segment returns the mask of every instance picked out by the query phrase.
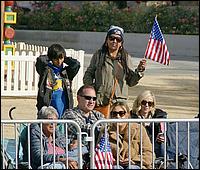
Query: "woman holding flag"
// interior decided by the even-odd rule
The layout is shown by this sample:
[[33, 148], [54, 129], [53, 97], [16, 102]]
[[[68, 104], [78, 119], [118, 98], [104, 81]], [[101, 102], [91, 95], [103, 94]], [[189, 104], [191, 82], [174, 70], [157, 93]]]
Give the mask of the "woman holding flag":
[[[97, 94], [96, 109], [100, 108], [109, 104], [110, 98], [113, 98], [112, 102], [121, 101], [128, 101], [128, 88], [136, 85], [143, 76], [146, 65], [146, 59], [141, 59], [136, 69], [134, 69], [132, 62], [132, 58], [130, 54], [125, 50], [124, 45], [124, 31], [121, 27], [112, 25], [109, 29], [107, 33], [105, 41], [101, 48], [96, 51], [92, 57], [88, 68], [87, 69], [83, 78], [83, 83], [88, 84], [94, 86]], [[114, 95], [112, 95], [113, 88], [115, 85], [117, 79], [116, 87], [114, 91]], [[106, 118], [107, 115], [104, 114]]]

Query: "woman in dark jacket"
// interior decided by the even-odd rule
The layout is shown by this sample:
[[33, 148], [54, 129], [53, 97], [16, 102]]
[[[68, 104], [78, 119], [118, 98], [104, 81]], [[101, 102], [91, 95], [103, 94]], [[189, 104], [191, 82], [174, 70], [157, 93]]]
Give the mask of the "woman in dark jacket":
[[65, 110], [71, 108], [73, 108], [73, 104], [72, 83], [73, 78], [75, 77], [78, 72], [80, 68], [80, 63], [78, 60], [74, 59], [71, 57], [66, 57], [66, 53], [64, 48], [59, 44], [52, 44], [48, 49], [47, 55], [42, 55], [37, 58], [36, 65], [36, 70], [39, 75], [38, 89], [37, 102], [36, 106], [38, 110], [39, 111], [42, 107], [43, 106], [50, 106], [50, 105], [57, 109], [60, 118]]
[[[167, 118], [167, 113], [164, 111], [160, 109], [156, 108], [156, 101], [155, 96], [151, 91], [147, 90], [137, 96], [133, 104], [133, 106], [131, 112], [131, 117], [134, 118], [150, 119], [155, 118]], [[158, 122], [160, 123], [154, 123], [154, 133], [155, 151], [156, 157], [163, 157], [164, 155], [164, 123], [162, 122]], [[147, 131], [150, 138], [151, 141], [152, 139], [152, 127], [153, 123], [144, 123], [145, 126]]]

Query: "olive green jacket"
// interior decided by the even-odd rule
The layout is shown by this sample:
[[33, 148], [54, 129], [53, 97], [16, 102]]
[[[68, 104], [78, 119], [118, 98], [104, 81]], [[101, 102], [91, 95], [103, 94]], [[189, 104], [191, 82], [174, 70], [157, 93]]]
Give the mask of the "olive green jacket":
[[[123, 99], [127, 100], [128, 98], [128, 86], [132, 86], [136, 85], [143, 76], [143, 73], [136, 70], [138, 69], [133, 70], [133, 65], [131, 60], [131, 56], [127, 53], [125, 60], [128, 67], [123, 66], [122, 61], [119, 59], [122, 57], [120, 53], [118, 56], [115, 60], [111, 59], [108, 55], [104, 56], [101, 54], [101, 50], [99, 50], [95, 52], [95, 53], [92, 57], [89, 65], [84, 75], [83, 79], [83, 83], [85, 84], [92, 85], [95, 87], [97, 95], [97, 105], [107, 105], [112, 92], [112, 89], [114, 85], [114, 78], [116, 77], [118, 81], [113, 99]], [[103, 64], [102, 62], [103, 59]]]

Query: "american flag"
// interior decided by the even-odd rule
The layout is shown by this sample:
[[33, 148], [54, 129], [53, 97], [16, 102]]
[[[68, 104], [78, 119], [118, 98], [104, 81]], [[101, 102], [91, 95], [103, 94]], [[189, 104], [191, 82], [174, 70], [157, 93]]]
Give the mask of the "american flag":
[[[94, 160], [96, 168], [97, 169], [112, 169], [113, 167], [113, 154], [112, 156], [111, 148], [108, 138], [105, 138], [105, 136], [102, 136], [100, 140], [100, 142], [95, 149], [95, 153]], [[106, 146], [107, 144], [107, 148]]]
[[169, 52], [162, 33], [157, 20], [157, 18], [156, 16], [154, 22], [150, 37], [145, 53], [145, 55], [144, 57], [160, 63], [165, 65], [169, 65], [170, 57]]

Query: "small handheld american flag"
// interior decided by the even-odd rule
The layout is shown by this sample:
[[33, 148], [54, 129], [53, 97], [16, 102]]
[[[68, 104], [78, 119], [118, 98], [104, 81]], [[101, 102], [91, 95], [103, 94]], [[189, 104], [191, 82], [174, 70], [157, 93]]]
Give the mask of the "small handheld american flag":
[[113, 156], [111, 150], [111, 148], [108, 138], [107, 138], [104, 136], [102, 136], [99, 143], [95, 149], [95, 153], [94, 160], [96, 168], [97, 169], [112, 169], [113, 167]]
[[160, 63], [165, 65], [169, 65], [170, 57], [169, 52], [162, 33], [157, 20], [157, 17], [155, 17], [155, 18], [151, 33], [145, 53], [145, 55], [144, 57]]

